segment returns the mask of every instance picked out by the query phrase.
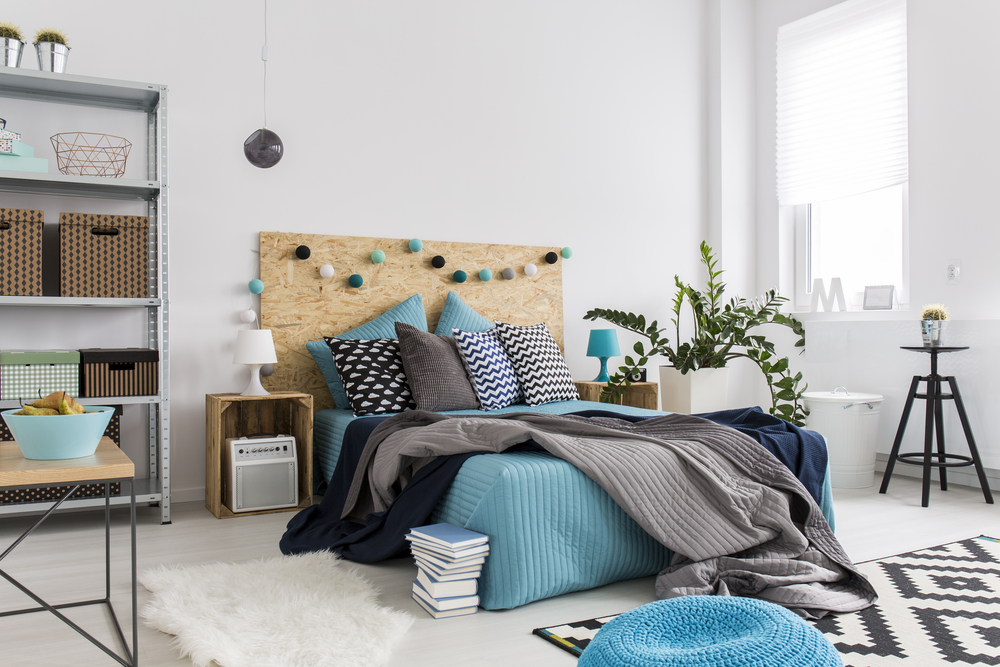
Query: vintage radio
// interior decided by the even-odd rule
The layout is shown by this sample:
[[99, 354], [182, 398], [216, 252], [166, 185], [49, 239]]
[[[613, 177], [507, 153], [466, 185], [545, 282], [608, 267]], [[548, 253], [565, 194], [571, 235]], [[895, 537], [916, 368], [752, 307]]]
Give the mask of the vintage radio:
[[293, 436], [268, 434], [263, 436], [250, 436], [226, 439], [225, 451], [226, 459], [223, 495], [227, 506], [235, 513], [294, 507], [298, 505], [298, 476], [295, 440]]

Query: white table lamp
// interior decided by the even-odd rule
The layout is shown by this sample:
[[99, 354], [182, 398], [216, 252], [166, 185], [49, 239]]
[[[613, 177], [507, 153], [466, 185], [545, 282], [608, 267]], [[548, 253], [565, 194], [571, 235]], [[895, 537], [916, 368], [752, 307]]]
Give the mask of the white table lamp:
[[259, 329], [240, 329], [238, 334], [233, 362], [235, 364], [244, 364], [250, 366], [251, 374], [250, 384], [241, 395], [246, 396], [258, 396], [269, 395], [268, 391], [264, 389], [260, 381], [260, 368], [266, 364], [273, 364], [277, 362], [271, 330]]

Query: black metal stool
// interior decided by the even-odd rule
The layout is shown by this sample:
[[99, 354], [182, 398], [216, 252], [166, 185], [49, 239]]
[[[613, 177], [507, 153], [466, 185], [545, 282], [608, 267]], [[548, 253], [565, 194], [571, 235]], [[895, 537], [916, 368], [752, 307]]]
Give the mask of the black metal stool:
[[[943, 377], [937, 374], [937, 355], [941, 353], [968, 350], [968, 346], [940, 347], [918, 347], [900, 346], [904, 350], [931, 353], [931, 373], [927, 376], [914, 376], [909, 391], [883, 478], [879, 493], [886, 493], [894, 465], [897, 460], [903, 463], [923, 466], [922, 506], [927, 507], [929, 503], [930, 480], [932, 467], [939, 468], [940, 488], [947, 491], [946, 468], [953, 467], [975, 466], [987, 504], [993, 504], [993, 499], [956, 381], [952, 376]], [[954, 400], [969, 448], [971, 456], [945, 453], [944, 429], [942, 415], [942, 400]], [[915, 397], [926, 400], [924, 451], [900, 454], [899, 449]], [[941, 383], [946, 380], [950, 386], [951, 394], [942, 394]], [[926, 382], [926, 394], [916, 393], [920, 381]], [[937, 453], [935, 462], [932, 447], [936, 428]]]

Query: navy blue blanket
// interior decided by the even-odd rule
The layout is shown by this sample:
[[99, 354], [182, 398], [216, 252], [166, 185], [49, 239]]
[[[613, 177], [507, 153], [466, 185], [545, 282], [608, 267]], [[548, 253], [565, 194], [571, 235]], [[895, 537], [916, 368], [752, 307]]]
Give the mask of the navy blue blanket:
[[[475, 453], [438, 457], [418, 471], [386, 511], [368, 515], [365, 524], [340, 519], [357, 465], [370, 433], [387, 417], [356, 419], [348, 425], [336, 467], [322, 501], [297, 513], [288, 524], [279, 546], [283, 554], [330, 550], [353, 562], [371, 563], [409, 554], [404, 536], [412, 526], [425, 525], [464, 462]], [[697, 415], [717, 423], [730, 426], [752, 437], [792, 470], [819, 504], [826, 468], [826, 448], [821, 436], [794, 426], [772, 416], [756, 407]], [[637, 422], [646, 417], [627, 416], [602, 410], [586, 410], [571, 414], [584, 417], [605, 417]], [[536, 443], [530, 441], [507, 451], [543, 451]]]

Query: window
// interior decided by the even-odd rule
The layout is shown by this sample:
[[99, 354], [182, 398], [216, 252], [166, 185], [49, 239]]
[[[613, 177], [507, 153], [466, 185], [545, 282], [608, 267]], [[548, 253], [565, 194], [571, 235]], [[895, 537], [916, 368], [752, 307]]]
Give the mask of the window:
[[901, 303], [907, 300], [907, 184], [908, 178], [906, 52], [906, 0], [850, 0], [779, 28], [777, 46], [777, 195], [784, 215], [793, 214], [795, 221], [795, 306], [808, 306], [814, 278], [823, 278], [827, 290], [833, 277], [841, 277], [849, 303], [859, 307], [865, 285], [894, 284]]

